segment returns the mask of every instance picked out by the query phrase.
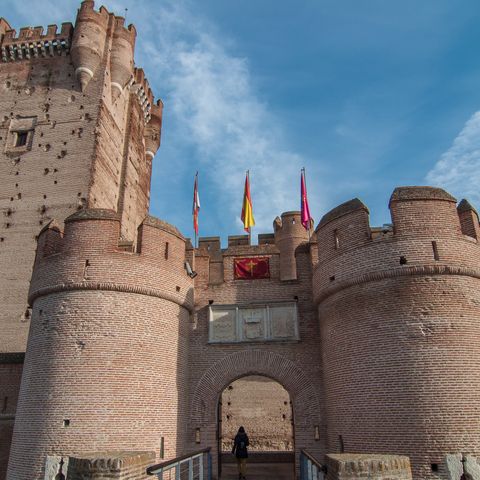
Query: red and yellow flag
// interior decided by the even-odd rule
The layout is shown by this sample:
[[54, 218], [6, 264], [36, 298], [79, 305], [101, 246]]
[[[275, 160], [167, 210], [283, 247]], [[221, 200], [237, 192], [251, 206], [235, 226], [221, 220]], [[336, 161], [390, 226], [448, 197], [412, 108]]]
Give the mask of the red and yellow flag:
[[255, 257], [251, 258], [234, 258], [234, 278], [238, 280], [259, 279], [270, 278], [269, 263], [269, 257]]
[[255, 222], [253, 214], [252, 202], [250, 193], [249, 174], [248, 170], [246, 174], [244, 194], [241, 216], [242, 223], [243, 221], [245, 231], [250, 232], [250, 228], [255, 225]]

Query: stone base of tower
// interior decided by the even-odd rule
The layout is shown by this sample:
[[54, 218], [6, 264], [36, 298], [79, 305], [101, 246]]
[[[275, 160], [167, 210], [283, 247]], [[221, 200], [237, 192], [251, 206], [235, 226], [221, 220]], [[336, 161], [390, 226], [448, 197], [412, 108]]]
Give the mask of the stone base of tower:
[[361, 479], [390, 480], [411, 480], [412, 476], [409, 458], [405, 456], [365, 454], [332, 454], [326, 456], [327, 475], [326, 480], [357, 480]]
[[97, 452], [90, 455], [64, 457], [56, 456], [48, 456], [46, 460], [45, 478], [60, 478], [62, 473], [69, 480], [101, 480], [105, 479], [114, 480], [142, 480], [147, 479], [146, 468], [154, 462], [155, 458], [155, 452]]

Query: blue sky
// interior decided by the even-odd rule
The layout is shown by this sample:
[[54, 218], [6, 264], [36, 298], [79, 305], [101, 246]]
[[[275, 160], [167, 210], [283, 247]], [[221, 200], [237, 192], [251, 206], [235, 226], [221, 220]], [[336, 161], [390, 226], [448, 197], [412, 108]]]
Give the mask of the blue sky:
[[[121, 16], [128, 7], [127, 22], [137, 26], [136, 64], [144, 68], [155, 94], [165, 103], [161, 150], [155, 156], [151, 202], [151, 213], [178, 226], [187, 237], [192, 235], [191, 207], [194, 171], [200, 171], [200, 232], [202, 236], [243, 234], [240, 217], [245, 170], [250, 168], [254, 211], [257, 223], [254, 234], [272, 231], [272, 220], [283, 211], [299, 209], [299, 168], [306, 166], [310, 208], [317, 222], [332, 207], [357, 196], [370, 208], [372, 226], [389, 222], [388, 199], [395, 185], [441, 185], [455, 195], [480, 206], [480, 30], [480, 3], [476, 0], [451, 1], [441, 0], [281, 0], [112, 0], [103, 4]], [[15, 27], [74, 21], [78, 0], [2, 0], [0, 13]]]

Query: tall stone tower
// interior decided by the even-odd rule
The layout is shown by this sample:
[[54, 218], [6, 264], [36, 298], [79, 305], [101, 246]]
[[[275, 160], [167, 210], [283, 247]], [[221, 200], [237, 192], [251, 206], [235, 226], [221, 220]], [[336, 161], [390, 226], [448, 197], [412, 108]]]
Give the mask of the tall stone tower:
[[134, 67], [135, 27], [125, 27], [123, 18], [110, 13], [103, 7], [96, 11], [92, 0], [81, 3], [74, 26], [65, 22], [60, 29], [51, 24], [45, 33], [41, 27], [22, 28], [18, 36], [5, 19], [0, 19], [0, 180], [1, 184], [0, 207], [2, 216], [0, 234], [0, 352], [25, 352], [30, 313], [27, 307], [27, 297], [38, 233], [53, 218], [61, 221], [71, 214], [85, 208], [104, 208], [117, 212], [121, 221], [121, 237], [126, 249], [135, 244], [137, 228], [147, 213], [149, 204], [149, 189], [153, 155], [159, 147], [162, 109], [161, 102], [155, 103], [143, 71]]

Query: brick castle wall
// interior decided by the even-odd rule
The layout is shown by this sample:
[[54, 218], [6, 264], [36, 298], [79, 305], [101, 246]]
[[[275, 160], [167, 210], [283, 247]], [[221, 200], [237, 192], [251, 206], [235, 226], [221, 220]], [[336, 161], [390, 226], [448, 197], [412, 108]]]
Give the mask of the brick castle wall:
[[9, 455], [11, 439], [13, 431], [16, 409], [23, 366], [23, 354], [0, 354], [0, 479], [5, 479]]
[[[25, 27], [17, 34], [4, 19], [0, 19], [0, 179], [3, 185], [0, 200], [0, 270], [5, 273], [0, 279], [0, 352], [25, 352], [31, 317], [27, 296], [39, 231], [54, 218], [61, 223], [71, 213], [88, 206], [114, 209], [122, 215], [122, 239], [135, 243], [136, 229], [148, 211], [152, 159], [159, 145], [162, 103], [154, 104], [152, 93], [142, 70], [133, 67], [133, 51], [136, 33], [133, 27], [125, 28], [122, 18], [109, 13], [104, 7], [95, 12], [92, 0], [81, 3], [75, 24], [50, 25], [45, 31], [40, 27]], [[0, 433], [0, 444], [8, 448], [10, 432]], [[26, 136], [24, 144], [18, 145], [20, 132]], [[0, 461], [1, 468], [6, 468], [6, 461]]]
[[[63, 23], [60, 31], [53, 25], [44, 33], [40, 27], [21, 29], [18, 37], [3, 18], [0, 33], [0, 46], [4, 57], [0, 67], [0, 176], [2, 186], [0, 201], [0, 269], [10, 273], [0, 278], [0, 352], [21, 352], [25, 350], [30, 317], [26, 300], [35, 252], [35, 240], [41, 228], [53, 218], [61, 222], [70, 214], [85, 207], [114, 209], [122, 214], [122, 237], [130, 241], [135, 241], [136, 229], [148, 211], [151, 162], [159, 143], [161, 120], [161, 104], [155, 105], [143, 71], [133, 68], [133, 50], [136, 32], [133, 27], [125, 28], [121, 17], [116, 17], [103, 8], [96, 12], [92, 1], [83, 1], [74, 27], [69, 23]], [[16, 147], [18, 132], [26, 132], [26, 144]]]
[[125, 252], [117, 247], [120, 234], [120, 224], [115, 212], [103, 210], [83, 210], [67, 219], [64, 235], [51, 227], [40, 235], [34, 274], [30, 290], [32, 319], [7, 478], [16, 480], [42, 477], [46, 455], [76, 456], [93, 452], [127, 450], [155, 452], [158, 460], [163, 436], [165, 456], [170, 457], [183, 452], [187, 413], [187, 362], [189, 334], [189, 312], [193, 307], [192, 281], [183, 268], [185, 256], [185, 240], [174, 228], [162, 222], [149, 218], [142, 224], [139, 235], [138, 253]]
[[[160, 141], [162, 104], [155, 103], [143, 71], [132, 64], [136, 32], [133, 26], [125, 27], [123, 19], [87, 0], [82, 2], [74, 27], [24, 28], [17, 36], [5, 20], [0, 19], [0, 111], [1, 181], [0, 268], [9, 274], [0, 278], [0, 352], [23, 352], [31, 328], [17, 409], [16, 401], [22, 364], [1, 363], [0, 394], [7, 398], [7, 412], [0, 419], [0, 455], [6, 457], [15, 414], [8, 480], [41, 479], [47, 454], [86, 457], [94, 451], [153, 451], [158, 461], [163, 447], [166, 458], [202, 447], [212, 447], [216, 472], [219, 401], [223, 390], [235, 381], [256, 374], [283, 384], [293, 404], [295, 453], [304, 448], [320, 460], [328, 452], [389, 453], [410, 456], [415, 478], [448, 478], [446, 456], [457, 459], [460, 453], [479, 456], [479, 356], [476, 348], [480, 269], [478, 215], [467, 201], [459, 203], [443, 190], [426, 187], [402, 187], [394, 191], [390, 203], [393, 226], [379, 229], [369, 226], [368, 209], [356, 198], [324, 215], [311, 242], [300, 224], [300, 212], [287, 212], [274, 221], [274, 233], [259, 235], [259, 246], [250, 246], [245, 237], [230, 237], [228, 248], [222, 250], [218, 238], [201, 239], [195, 251], [175, 228], [147, 215], [152, 160]], [[248, 305], [281, 301], [297, 302], [298, 340], [209, 343], [209, 305]], [[260, 280], [234, 280], [234, 258], [251, 256], [269, 258], [271, 278]], [[183, 265], [187, 259], [198, 274], [193, 283]], [[38, 234], [38, 247], [28, 301], [27, 296]]]
[[[280, 383], [289, 393], [293, 408], [295, 445], [297, 457], [301, 448], [306, 448], [320, 458], [326, 453], [326, 423], [323, 408], [322, 368], [319, 347], [319, 329], [311, 292], [312, 258], [304, 236], [292, 242], [296, 279], [281, 281], [282, 265], [287, 265], [288, 273], [292, 272], [290, 264], [283, 264], [273, 235], [262, 235], [258, 246], [249, 246], [245, 237], [231, 237], [228, 248], [221, 250], [219, 238], [200, 239], [194, 267], [198, 275], [195, 279], [195, 312], [191, 329], [189, 352], [189, 384], [192, 414], [189, 424], [189, 449], [213, 447], [214, 473], [216, 473], [218, 402], [224, 389], [234, 381], [249, 375], [262, 375]], [[209, 344], [208, 304], [245, 305], [274, 301], [297, 301], [298, 315], [299, 341], [230, 343]], [[268, 257], [270, 265], [270, 278], [261, 280], [234, 280], [234, 258], [250, 256]], [[290, 221], [300, 222], [300, 212], [287, 214]], [[196, 427], [201, 431], [201, 444], [194, 443]], [[319, 433], [319, 438], [315, 440], [315, 426]], [[291, 257], [291, 252], [284, 252]]]
[[368, 212], [358, 201], [342, 206], [324, 217], [317, 230], [320, 261], [314, 274], [314, 288], [321, 330], [328, 428], [328, 450], [361, 453], [375, 452], [407, 455], [411, 458], [414, 478], [439, 478], [431, 469], [431, 464], [441, 464], [446, 453], [467, 451], [478, 456], [480, 444], [475, 433], [480, 426], [477, 371], [480, 363], [476, 341], [478, 337], [480, 259], [476, 240], [462, 234], [454, 199], [441, 190], [421, 187], [397, 189], [391, 199], [393, 230], [373, 238], [369, 235]]

